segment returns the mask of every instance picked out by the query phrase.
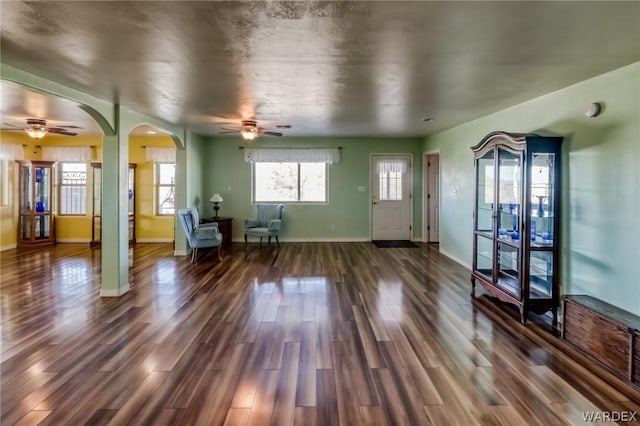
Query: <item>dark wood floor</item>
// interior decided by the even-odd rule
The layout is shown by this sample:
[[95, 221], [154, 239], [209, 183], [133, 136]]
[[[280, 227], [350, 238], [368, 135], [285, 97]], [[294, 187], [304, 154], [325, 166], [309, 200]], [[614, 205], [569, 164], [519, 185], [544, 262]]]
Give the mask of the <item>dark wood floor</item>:
[[368, 243], [290, 243], [279, 248], [235, 245], [220, 264], [212, 254], [192, 266], [187, 258], [173, 257], [171, 246], [139, 244], [131, 249], [130, 292], [120, 298], [100, 299], [100, 251], [69, 243], [31, 252], [6, 251], [1, 254], [1, 303], [2, 337], [1, 392], [2, 423], [69, 425], [128, 424], [275, 424], [360, 425], [371, 424], [444, 425], [505, 424], [583, 424], [583, 411], [640, 411], [638, 406], [553, 349], [542, 347], [512, 329], [509, 333], [470, 303], [469, 272], [436, 252], [432, 245], [411, 249], [379, 249]]

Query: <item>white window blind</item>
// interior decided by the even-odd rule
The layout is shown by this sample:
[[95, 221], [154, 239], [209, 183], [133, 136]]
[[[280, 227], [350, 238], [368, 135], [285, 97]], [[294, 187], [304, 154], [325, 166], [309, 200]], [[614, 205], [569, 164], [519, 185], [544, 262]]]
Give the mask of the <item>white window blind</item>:
[[146, 160], [159, 163], [176, 163], [176, 149], [167, 147], [146, 147]]
[[402, 174], [406, 172], [407, 168], [407, 161], [402, 159], [387, 159], [378, 161], [378, 174], [393, 173], [400, 173]]
[[90, 146], [79, 147], [49, 146], [42, 146], [42, 156], [43, 160], [51, 161], [72, 162], [83, 162], [85, 163], [91, 161], [92, 157], [92, 150]]
[[22, 145], [1, 143], [0, 146], [0, 160], [24, 160], [24, 150]]
[[322, 163], [331, 164], [340, 162], [340, 150], [336, 148], [320, 149], [312, 148], [244, 148], [244, 157], [246, 162], [257, 163], [263, 162], [274, 163]]

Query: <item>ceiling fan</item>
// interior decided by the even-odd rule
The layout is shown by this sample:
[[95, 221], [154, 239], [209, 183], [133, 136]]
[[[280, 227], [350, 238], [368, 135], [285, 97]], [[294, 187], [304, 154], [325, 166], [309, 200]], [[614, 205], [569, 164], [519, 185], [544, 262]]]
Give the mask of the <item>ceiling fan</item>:
[[257, 122], [254, 120], [242, 120], [240, 129], [232, 128], [222, 128], [225, 132], [220, 132], [220, 134], [224, 134], [239, 133], [245, 140], [250, 141], [261, 135], [271, 136], [275, 136], [279, 137], [284, 134], [277, 132], [268, 131], [263, 128], [257, 126]]
[[19, 126], [9, 123], [4, 123], [4, 124], [12, 127], [2, 128], [0, 130], [7, 131], [12, 131], [23, 130], [32, 138], [37, 140], [43, 138], [48, 133], [70, 136], [75, 136], [78, 134], [67, 129], [80, 129], [80, 126], [70, 125], [62, 125], [55, 127], [47, 127], [47, 121], [43, 119], [28, 118], [26, 121], [26, 126]]

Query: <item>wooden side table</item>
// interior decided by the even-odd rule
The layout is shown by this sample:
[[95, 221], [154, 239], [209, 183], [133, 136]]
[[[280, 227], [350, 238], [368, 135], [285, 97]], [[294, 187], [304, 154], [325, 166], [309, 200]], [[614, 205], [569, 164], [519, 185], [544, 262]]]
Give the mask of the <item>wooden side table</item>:
[[214, 217], [202, 218], [201, 221], [203, 223], [210, 223], [214, 222], [218, 223], [219, 232], [223, 235], [222, 249], [223, 248], [227, 249], [231, 248], [232, 240], [232, 217]]

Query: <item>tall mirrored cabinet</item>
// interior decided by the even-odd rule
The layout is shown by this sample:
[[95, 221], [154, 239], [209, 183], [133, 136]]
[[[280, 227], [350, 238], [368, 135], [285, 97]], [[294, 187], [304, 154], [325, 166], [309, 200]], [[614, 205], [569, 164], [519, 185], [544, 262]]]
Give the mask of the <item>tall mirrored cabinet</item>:
[[53, 168], [54, 162], [44, 161], [33, 161], [29, 162], [20, 162], [19, 173], [19, 209], [18, 246], [46, 245], [55, 243], [53, 199]]
[[472, 148], [475, 160], [475, 195], [473, 245], [472, 293], [475, 297], [475, 287], [477, 282], [492, 296], [502, 301], [513, 304], [519, 309], [521, 321], [525, 323], [529, 310], [541, 314], [552, 311], [554, 326], [557, 321], [557, 310], [559, 302], [559, 274], [560, 196], [560, 173], [561, 137], [544, 137], [533, 134], [521, 134], [501, 132], [492, 132]]

